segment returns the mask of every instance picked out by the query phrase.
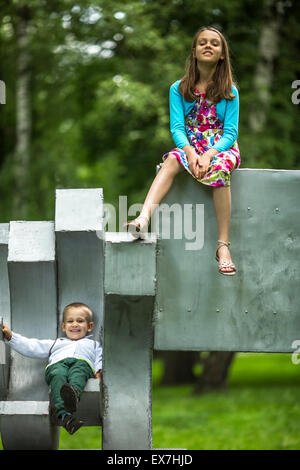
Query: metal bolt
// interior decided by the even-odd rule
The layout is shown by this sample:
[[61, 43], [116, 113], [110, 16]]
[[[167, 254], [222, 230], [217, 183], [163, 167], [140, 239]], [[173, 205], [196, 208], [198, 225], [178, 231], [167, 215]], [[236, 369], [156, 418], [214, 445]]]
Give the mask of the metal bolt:
[[161, 308], [158, 310], [161, 312], [164, 310]]
[[275, 211], [278, 212], [279, 212], [279, 208], [276, 208]]
[[276, 315], [278, 313], [275, 311], [273, 311], [273, 314]]
[[249, 207], [246, 209], [249, 211], [252, 209]]
[[248, 314], [248, 310], [245, 310], [245, 313]]
[[217, 307], [216, 312], [220, 312], [220, 311]]
[[189, 309], [186, 311], [191, 312], [191, 308], [187, 308]]

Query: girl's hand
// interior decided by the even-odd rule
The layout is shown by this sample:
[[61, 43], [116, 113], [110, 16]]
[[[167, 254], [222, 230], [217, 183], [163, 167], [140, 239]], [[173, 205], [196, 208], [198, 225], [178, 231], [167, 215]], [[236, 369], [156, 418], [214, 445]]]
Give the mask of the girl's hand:
[[209, 166], [211, 162], [211, 158], [205, 153], [199, 159], [199, 175], [198, 179], [202, 179], [204, 177], [208, 170]]
[[206, 174], [211, 163], [212, 158], [217, 154], [218, 154], [218, 150], [212, 148], [203, 153], [202, 155], [199, 159], [200, 173], [200, 179], [204, 177], [205, 173]]
[[212, 148], [208, 150], [200, 156], [196, 152], [194, 148], [190, 146], [186, 146], [182, 148], [186, 154], [189, 166], [192, 172], [197, 179], [202, 179], [207, 172], [211, 162], [211, 160], [218, 152], [218, 150]]
[[12, 336], [12, 332], [3, 322], [2, 327], [2, 332], [6, 340], [10, 341]]
[[100, 370], [96, 372], [94, 376], [94, 377], [102, 380], [102, 377], [101, 370]]
[[186, 154], [190, 170], [194, 175], [197, 178], [199, 178], [200, 167], [199, 166], [199, 157], [194, 148], [186, 146], [186, 147], [183, 148]]

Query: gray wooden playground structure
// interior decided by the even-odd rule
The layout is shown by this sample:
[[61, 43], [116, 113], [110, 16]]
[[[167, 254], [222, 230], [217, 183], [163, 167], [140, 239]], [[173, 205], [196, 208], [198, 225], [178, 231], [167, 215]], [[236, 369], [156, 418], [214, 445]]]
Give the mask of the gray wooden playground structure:
[[[152, 449], [152, 394], [151, 379], [153, 350], [214, 351], [293, 352], [292, 343], [300, 337], [299, 287], [300, 223], [298, 200], [300, 195], [300, 171], [239, 169], [232, 176], [231, 253], [239, 271], [233, 277], [219, 275], [215, 258], [217, 232], [211, 189], [200, 185], [185, 174], [179, 175], [161, 206], [158, 221], [158, 235], [150, 234], [146, 240], [133, 241], [126, 232], [105, 232], [102, 189], [61, 189], [56, 191], [55, 221], [14, 221], [0, 225], [0, 315], [12, 329], [28, 337], [53, 338], [60, 334], [62, 307], [74, 301], [86, 302], [93, 310], [95, 317], [94, 337], [101, 338], [103, 345], [103, 381], [99, 387], [99, 379], [89, 379], [77, 411], [87, 426], [102, 426], [102, 448], [107, 450], [134, 449]], [[0, 340], [0, 430], [4, 449], [58, 449], [60, 429], [49, 415], [49, 391], [44, 379], [45, 362], [20, 356]], [[163, 225], [172, 219], [170, 236], [163, 236]], [[199, 238], [193, 246], [191, 234], [197, 231]], [[180, 230], [188, 221], [190, 230]]]

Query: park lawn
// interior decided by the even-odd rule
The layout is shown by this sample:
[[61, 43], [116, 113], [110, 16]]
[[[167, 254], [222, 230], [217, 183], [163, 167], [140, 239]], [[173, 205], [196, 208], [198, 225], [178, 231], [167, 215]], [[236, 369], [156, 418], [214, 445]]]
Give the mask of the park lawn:
[[224, 392], [214, 392], [199, 396], [192, 395], [192, 387], [178, 387], [154, 389], [153, 412], [153, 425], [154, 447], [178, 447], [187, 449], [222, 450], [249, 450], [300, 449], [300, 405], [299, 401], [300, 385], [300, 369], [291, 363], [290, 355], [277, 355], [240, 355], [236, 359], [231, 371], [228, 390]]
[[[208, 393], [204, 395], [193, 395], [193, 386], [157, 387], [162, 367], [160, 361], [154, 361], [153, 370], [153, 447], [157, 449], [162, 448], [174, 448], [215, 450], [230, 449], [241, 450], [300, 449], [300, 367], [291, 363], [291, 354], [261, 354], [241, 353], [236, 356], [230, 371], [229, 386], [226, 391]], [[81, 428], [74, 436], [70, 436], [64, 429], [61, 430], [60, 449], [101, 449], [101, 427]]]

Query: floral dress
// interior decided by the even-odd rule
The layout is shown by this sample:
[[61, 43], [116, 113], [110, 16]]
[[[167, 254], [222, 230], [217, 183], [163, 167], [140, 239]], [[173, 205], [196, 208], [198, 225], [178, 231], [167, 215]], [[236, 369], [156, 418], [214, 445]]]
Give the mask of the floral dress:
[[[197, 98], [195, 105], [185, 119], [185, 126], [187, 135], [191, 146], [193, 146], [197, 154], [201, 155], [219, 141], [223, 132], [223, 123], [217, 118], [216, 111], [216, 106], [206, 99], [206, 94], [202, 93], [195, 89], [195, 93]], [[222, 186], [230, 186], [230, 177], [232, 170], [240, 166], [240, 155], [237, 140], [232, 147], [215, 155], [212, 159], [207, 172], [202, 179], [197, 180], [206, 185], [215, 187]], [[196, 179], [189, 167], [186, 154], [181, 148], [175, 148], [162, 156], [165, 161], [170, 153], [175, 154], [178, 160], [184, 168], [187, 171]]]

